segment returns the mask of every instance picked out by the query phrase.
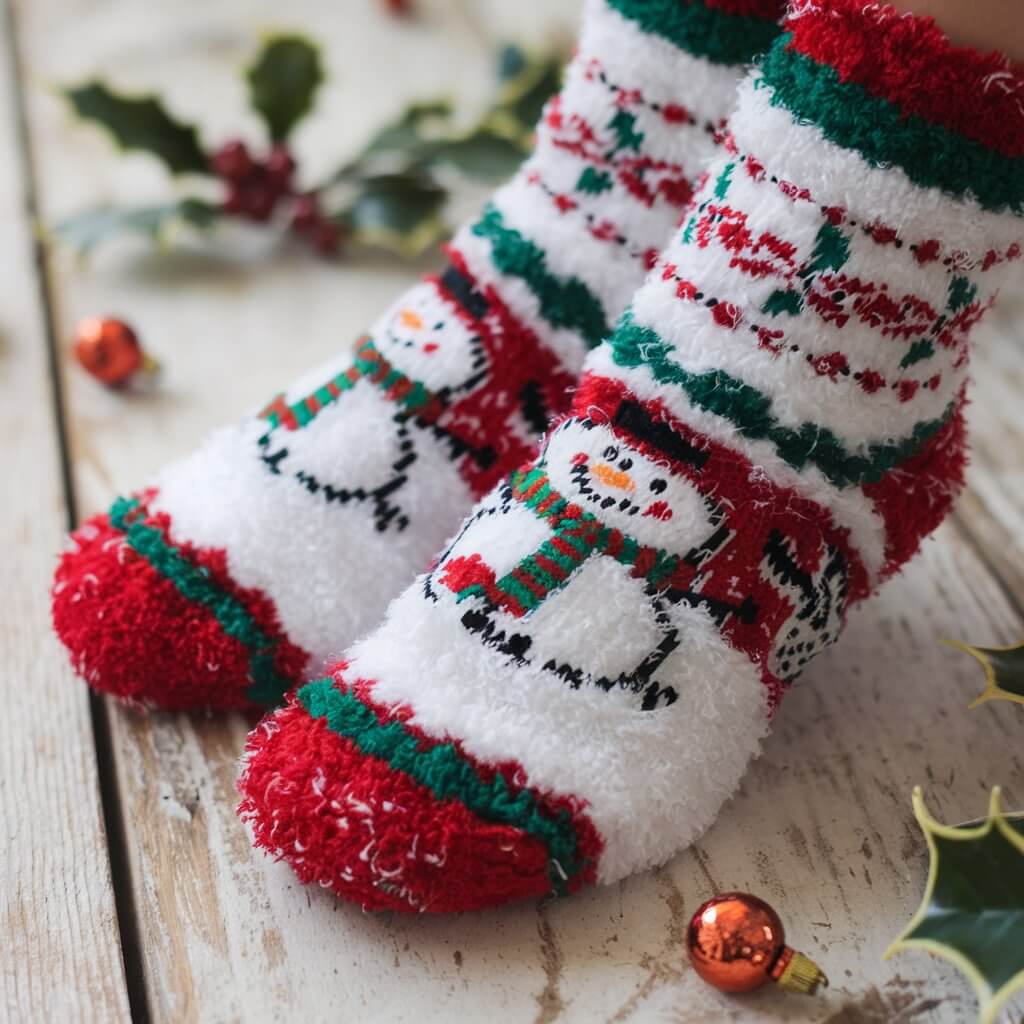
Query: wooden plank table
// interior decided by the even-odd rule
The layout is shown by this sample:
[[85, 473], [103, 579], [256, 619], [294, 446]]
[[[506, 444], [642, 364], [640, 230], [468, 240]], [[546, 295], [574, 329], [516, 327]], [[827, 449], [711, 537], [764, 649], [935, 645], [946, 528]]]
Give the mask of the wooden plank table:
[[[576, 3], [433, 0], [420, 23], [395, 25], [369, 0], [332, 4], [293, 0], [284, 11], [268, 0], [133, 2], [129, 0], [6, 0], [5, 44], [0, 53], [0, 379], [6, 485], [0, 515], [8, 580], [0, 751], [2, 1014], [9, 1021], [417, 1021], [730, 1021], [871, 1024], [971, 1021], [974, 1003], [969, 986], [954, 969], [921, 953], [880, 959], [917, 904], [926, 870], [925, 850], [910, 810], [910, 789], [920, 782], [936, 817], [953, 822], [983, 814], [990, 785], [1001, 783], [1009, 807], [1024, 807], [1024, 708], [1003, 702], [965, 710], [982, 685], [978, 665], [938, 643], [941, 636], [1008, 644], [1024, 635], [1024, 418], [1024, 305], [1008, 297], [978, 341], [970, 491], [912, 568], [854, 616], [843, 642], [817, 660], [785, 705], [763, 755], [703, 841], [662, 869], [573, 899], [441, 919], [365, 914], [295, 882], [289, 869], [252, 852], [233, 812], [236, 763], [248, 725], [240, 717], [141, 716], [86, 695], [49, 630], [46, 591], [63, 527], [145, 480], [165, 460], [187, 452], [209, 428], [258, 404], [290, 377], [349, 343], [417, 269], [372, 256], [327, 265], [296, 251], [245, 259], [239, 242], [211, 255], [115, 246], [84, 269], [33, 242], [32, 226], [98, 201], [162, 197], [168, 182], [147, 157], [116, 157], [99, 134], [74, 124], [49, 86], [101, 72], [122, 87], [166, 94], [175, 110], [201, 121], [207, 140], [256, 133], [237, 74], [266, 25], [303, 28], [323, 41], [333, 74], [316, 114], [301, 131], [297, 148], [314, 173], [329, 167], [409, 99], [446, 91], [483, 101], [490, 90], [493, 44], [509, 37], [536, 41], [572, 26]], [[792, 942], [819, 958], [834, 984], [813, 1001], [769, 991], [740, 1001], [710, 991], [685, 965], [683, 932], [690, 913], [706, 897], [725, 888], [747, 888], [772, 900], [788, 923]], [[69, 360], [67, 342], [78, 317], [110, 311], [135, 323], [167, 372], [153, 394], [113, 394], [86, 377]], [[1003, 1019], [1020, 1021], [1024, 1001], [1018, 1000]]]

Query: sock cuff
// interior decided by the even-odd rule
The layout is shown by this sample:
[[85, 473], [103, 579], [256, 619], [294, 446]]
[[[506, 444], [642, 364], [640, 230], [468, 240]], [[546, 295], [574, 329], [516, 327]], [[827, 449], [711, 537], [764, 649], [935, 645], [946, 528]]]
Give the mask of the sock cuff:
[[887, 4], [854, 0], [802, 0], [792, 5], [780, 36], [763, 62], [763, 83], [773, 91], [773, 103], [818, 126], [830, 141], [857, 151], [873, 165], [899, 165], [918, 186], [939, 188], [957, 197], [972, 197], [988, 210], [1024, 210], [1024, 70], [1002, 55], [953, 45], [932, 19], [899, 13]]
[[915, 115], [984, 144], [1006, 156], [1024, 156], [1024, 68], [1014, 66], [1008, 58], [996, 52], [981, 53], [971, 48], [953, 45], [932, 18], [901, 13], [884, 3], [865, 3], [861, 0], [830, 0], [826, 7], [822, 2], [803, 3], [784, 21], [791, 48], [820, 64], [830, 65], [843, 81], [859, 84], [872, 94], [895, 104], [904, 115]]
[[779, 23], [785, 9], [784, 0], [605, 0], [608, 6], [636, 24], [644, 31], [662, 38], [681, 49], [716, 64], [734, 65], [750, 63], [757, 56], [767, 51], [780, 31]]

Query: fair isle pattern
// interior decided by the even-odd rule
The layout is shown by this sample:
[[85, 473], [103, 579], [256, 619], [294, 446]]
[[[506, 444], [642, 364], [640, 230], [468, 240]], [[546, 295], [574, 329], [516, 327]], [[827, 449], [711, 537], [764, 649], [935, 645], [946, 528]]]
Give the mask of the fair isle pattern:
[[[932, 24], [862, 0], [804, 0], [762, 64], [743, 86], [729, 141], [696, 186], [689, 211], [608, 340], [589, 355], [570, 413], [550, 429], [538, 455], [480, 501], [429, 571], [393, 603], [381, 627], [349, 651], [331, 683], [338, 702], [356, 691], [375, 716], [356, 713], [353, 727], [416, 729], [425, 752], [452, 744], [482, 779], [511, 770], [516, 792], [567, 802], [595, 831], [596, 881], [607, 884], [667, 859], [709, 826], [760, 743], [774, 706], [812, 658], [840, 635], [848, 610], [905, 563], [947, 514], [963, 480], [965, 387], [973, 330], [993, 301], [1004, 270], [1020, 257], [1024, 179], [1016, 168], [1024, 150], [1024, 70], [950, 45]], [[551, 859], [527, 828], [493, 837], [481, 791], [425, 786], [426, 773], [368, 745], [360, 757], [348, 735], [325, 736], [322, 711], [291, 707], [268, 721], [266, 737], [254, 735], [240, 788], [257, 840], [313, 879], [368, 907], [471, 908], [536, 894]], [[417, 861], [409, 838], [431, 820], [443, 820], [446, 868], [422, 869], [393, 861], [401, 890], [351, 867], [358, 846], [330, 826], [311, 744], [327, 759], [340, 798], [409, 805], [409, 820], [373, 818], [373, 840]], [[677, 40], [707, 29], [708, 10], [684, 3], [612, 1]], [[278, 779], [295, 788], [296, 800], [278, 797]], [[638, 130], [621, 120], [624, 140]]]
[[[448, 269], [422, 280], [394, 303], [355, 347], [272, 398], [260, 413], [211, 437], [198, 452], [162, 471], [145, 507], [161, 521], [164, 546], [144, 545], [139, 566], [113, 561], [114, 548], [96, 550], [117, 528], [100, 517], [76, 556], [90, 571], [77, 576], [71, 555], [62, 565], [54, 604], [56, 627], [92, 684], [123, 697], [172, 706], [272, 704], [306, 672], [322, 669], [351, 641], [368, 630], [411, 576], [425, 565], [476, 500], [531, 456], [550, 421], [565, 413], [586, 352], [606, 338], [690, 199], [690, 179], [716, 147], [742, 68], [680, 48], [687, 40], [665, 37], [634, 7], [587, 0], [577, 54], [567, 71], [564, 87], [543, 114], [533, 155], [448, 247]], [[267, 682], [267, 653], [253, 630], [228, 630], [233, 588], [268, 606], [289, 672]], [[187, 638], [165, 628], [170, 612], [198, 621], [205, 637], [202, 652], [181, 653]], [[733, 25], [716, 0], [709, 0], [704, 18]], [[225, 572], [207, 580], [197, 559], [218, 559]], [[135, 597], [131, 609], [118, 603], [130, 575]], [[99, 566], [105, 583], [100, 594], [90, 582]], [[766, 11], [776, 0], [756, 0]]]
[[[643, 6], [590, 1], [577, 54], [567, 71], [565, 90], [551, 101], [539, 125], [537, 150], [516, 180], [498, 192], [477, 220], [454, 239], [470, 271], [482, 282], [493, 283], [515, 314], [529, 320], [542, 340], [577, 365], [587, 351], [610, 335], [615, 321], [666, 237], [665, 220], [677, 220], [689, 201], [696, 169], [715, 150], [733, 100], [738, 62], [752, 59], [759, 49], [747, 48], [736, 61], [716, 61], [686, 39], [667, 36], [644, 14]], [[777, 0], [758, 0], [761, 41], [777, 33]], [[748, 20], [725, 12], [715, 3], [677, 4], [703, 13], [711, 22]], [[650, 63], [642, 72], [634, 56], [640, 51]]]

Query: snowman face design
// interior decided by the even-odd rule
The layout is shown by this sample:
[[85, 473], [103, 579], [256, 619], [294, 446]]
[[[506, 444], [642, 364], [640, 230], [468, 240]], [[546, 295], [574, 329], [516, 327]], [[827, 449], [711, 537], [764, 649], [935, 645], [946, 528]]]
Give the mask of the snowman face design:
[[545, 455], [548, 471], [554, 485], [565, 497], [575, 502], [607, 526], [618, 529], [641, 544], [682, 552], [703, 548], [719, 530], [724, 515], [716, 503], [704, 497], [687, 477], [671, 470], [668, 460], [658, 461], [629, 446], [607, 427], [571, 419], [554, 431], [549, 440]]
[[406, 376], [421, 383], [430, 390], [451, 396], [470, 391], [486, 376], [487, 360], [481, 337], [470, 330], [433, 283], [424, 281], [413, 288], [378, 321], [371, 335], [378, 349], [384, 357]]

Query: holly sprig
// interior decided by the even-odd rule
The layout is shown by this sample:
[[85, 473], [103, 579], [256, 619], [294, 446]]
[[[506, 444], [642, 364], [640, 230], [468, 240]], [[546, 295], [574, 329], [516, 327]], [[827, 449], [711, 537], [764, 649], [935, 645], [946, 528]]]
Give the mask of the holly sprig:
[[1000, 1008], [1010, 996], [1024, 986], [1024, 820], [1018, 815], [1008, 815], [1002, 808], [1000, 787], [991, 790], [988, 814], [983, 821], [953, 828], [940, 823], [927, 811], [920, 786], [913, 791], [914, 814], [929, 846], [929, 873], [921, 904], [906, 928], [885, 954], [887, 958], [905, 949], [922, 949], [949, 960], [967, 976], [977, 994], [980, 1024], [994, 1024]]
[[1003, 700], [1024, 705], [1024, 643], [1009, 646], [993, 647], [984, 647], [948, 638], [946, 643], [973, 656], [983, 667], [985, 678], [985, 689], [968, 707], [973, 708], [992, 700]]
[[455, 129], [453, 104], [441, 99], [412, 105], [374, 134], [361, 150], [321, 182], [305, 187], [290, 143], [296, 129], [313, 108], [326, 75], [320, 51], [312, 40], [294, 33], [268, 37], [245, 74], [249, 101], [264, 125], [267, 141], [264, 152], [255, 154], [241, 139], [228, 139], [211, 151], [205, 150], [198, 127], [171, 114], [158, 96], [125, 96], [98, 80], [61, 90], [77, 116], [105, 128], [120, 148], [144, 152], [161, 161], [172, 175], [214, 183], [219, 199], [192, 193], [147, 206], [103, 206], [82, 211], [52, 226], [52, 235], [84, 255], [108, 239], [133, 232], [160, 241], [181, 226], [204, 233], [228, 219], [281, 224], [325, 255], [337, 254], [343, 244], [381, 247], [406, 258], [416, 256], [451, 232], [443, 214], [449, 195], [448, 167], [471, 179], [490, 182], [507, 177], [523, 159], [544, 103], [558, 88], [561, 61], [556, 58], [529, 59], [515, 47], [506, 47], [500, 54], [498, 95], [480, 120], [468, 132]]

